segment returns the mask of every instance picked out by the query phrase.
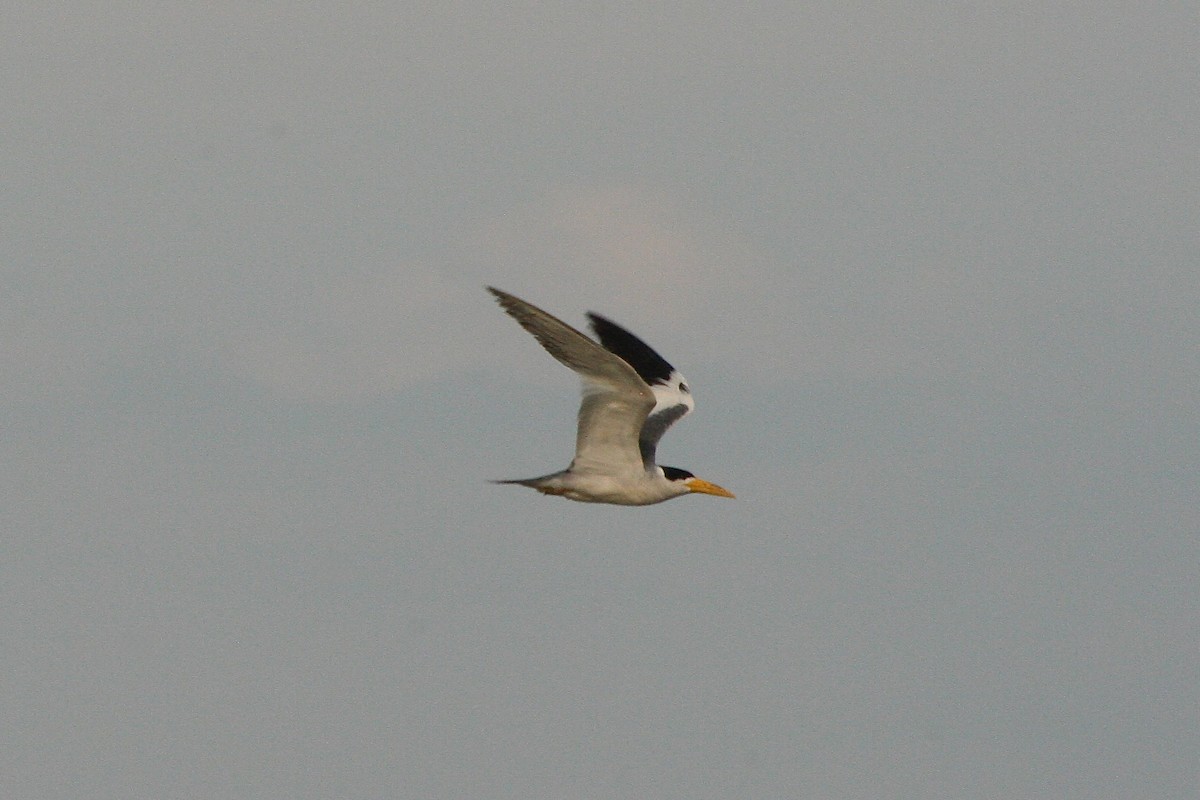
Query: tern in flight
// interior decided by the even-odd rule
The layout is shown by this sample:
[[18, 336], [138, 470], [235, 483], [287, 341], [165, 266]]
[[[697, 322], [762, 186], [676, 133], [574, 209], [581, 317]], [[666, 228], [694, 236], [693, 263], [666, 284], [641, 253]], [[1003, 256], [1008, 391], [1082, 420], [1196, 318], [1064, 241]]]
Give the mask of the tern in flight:
[[551, 315], [521, 299], [492, 287], [487, 287], [505, 311], [538, 340], [549, 353], [581, 376], [583, 397], [579, 412], [575, 455], [568, 469], [535, 478], [495, 481], [504, 484], [518, 484], [577, 501], [626, 505], [649, 505], [694, 492], [732, 498], [732, 492], [697, 477], [685, 470], [655, 464], [657, 442], [672, 424], [695, 408], [686, 379], [643, 341], [615, 323], [593, 312], [587, 315], [599, 343]]

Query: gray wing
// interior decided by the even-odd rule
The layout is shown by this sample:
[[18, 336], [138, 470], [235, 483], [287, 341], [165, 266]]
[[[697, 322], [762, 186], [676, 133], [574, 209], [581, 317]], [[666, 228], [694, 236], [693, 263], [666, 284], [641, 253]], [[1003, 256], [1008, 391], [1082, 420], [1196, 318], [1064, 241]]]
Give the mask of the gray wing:
[[571, 326], [519, 298], [492, 287], [488, 287], [505, 311], [538, 340], [551, 355], [581, 376], [583, 398], [579, 412], [575, 458], [571, 466], [574, 471], [610, 474], [645, 470], [639, 440], [647, 415], [657, 402], [654, 393], [629, 364]]
[[687, 382], [683, 375], [642, 340], [623, 327], [601, 315], [592, 312], [587, 315], [602, 346], [632, 366], [653, 392], [656, 402], [645, 422], [639, 436], [640, 451], [646, 468], [651, 470], [655, 465], [657, 444], [666, 431], [677, 421], [694, 409], [695, 403]]
[[678, 420], [690, 412], [693, 407], [685, 404], [674, 402], [673, 397], [661, 411], [657, 408], [648, 416], [640, 434], [639, 441], [640, 452], [644, 463], [647, 468], [652, 468], [655, 464], [657, 444], [666, 431]]

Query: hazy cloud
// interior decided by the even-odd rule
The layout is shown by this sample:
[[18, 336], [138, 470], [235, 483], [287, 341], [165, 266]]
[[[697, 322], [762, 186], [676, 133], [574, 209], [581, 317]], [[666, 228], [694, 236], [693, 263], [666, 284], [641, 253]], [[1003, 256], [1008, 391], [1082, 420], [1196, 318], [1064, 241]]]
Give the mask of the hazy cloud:
[[[1197, 395], [1200, 347], [1194, 14], [1183, 6], [910, 7], [629, 8], [541, 3], [358, 7], [274, 2], [194, 5], [131, 3], [94, 13], [67, 3], [23, 4], [1, 30], [0, 413], [3, 417], [0, 694], [8, 727], [2, 767], [12, 796], [445, 797], [757, 797], [1194, 797], [1197, 759]], [[495, 306], [483, 285], [500, 285], [578, 326], [593, 309], [630, 326], [690, 376], [700, 403], [659, 452], [737, 492], [737, 502], [686, 500], [635, 510], [578, 505], [486, 482], [566, 466], [577, 406], [574, 379]]]

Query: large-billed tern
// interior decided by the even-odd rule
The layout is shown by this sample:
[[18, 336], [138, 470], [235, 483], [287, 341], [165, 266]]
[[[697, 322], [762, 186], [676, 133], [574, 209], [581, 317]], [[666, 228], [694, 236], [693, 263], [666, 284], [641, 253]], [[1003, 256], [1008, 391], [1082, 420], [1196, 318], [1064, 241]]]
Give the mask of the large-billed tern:
[[587, 315], [599, 343], [542, 310], [506, 292], [488, 287], [505, 311], [538, 340], [549, 353], [581, 376], [583, 397], [579, 412], [575, 456], [568, 469], [531, 479], [495, 481], [506, 484], [518, 484], [577, 501], [629, 505], [649, 505], [693, 492], [732, 498], [731, 492], [679, 468], [658, 466], [655, 462], [656, 444], [670, 426], [694, 408], [694, 401], [685, 378], [644, 342], [620, 326], [594, 312]]

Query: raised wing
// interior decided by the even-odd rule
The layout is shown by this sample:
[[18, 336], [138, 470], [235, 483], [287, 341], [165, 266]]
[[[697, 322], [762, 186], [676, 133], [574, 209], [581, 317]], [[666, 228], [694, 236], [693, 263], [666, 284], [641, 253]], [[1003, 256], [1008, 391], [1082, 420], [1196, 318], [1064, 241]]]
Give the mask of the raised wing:
[[639, 447], [644, 464], [648, 468], [655, 464], [657, 442], [673, 424], [692, 410], [695, 405], [688, 383], [682, 374], [637, 336], [603, 316], [589, 311], [588, 316], [591, 326], [604, 348], [630, 365], [653, 392], [656, 403], [645, 420], [639, 436]]
[[488, 287], [505, 311], [538, 340], [551, 355], [581, 376], [583, 399], [579, 412], [575, 458], [570, 468], [577, 472], [593, 471], [608, 474], [645, 470], [639, 440], [647, 415], [655, 406], [656, 396], [631, 365], [577, 330], [544, 311], [512, 295], [492, 287]]

